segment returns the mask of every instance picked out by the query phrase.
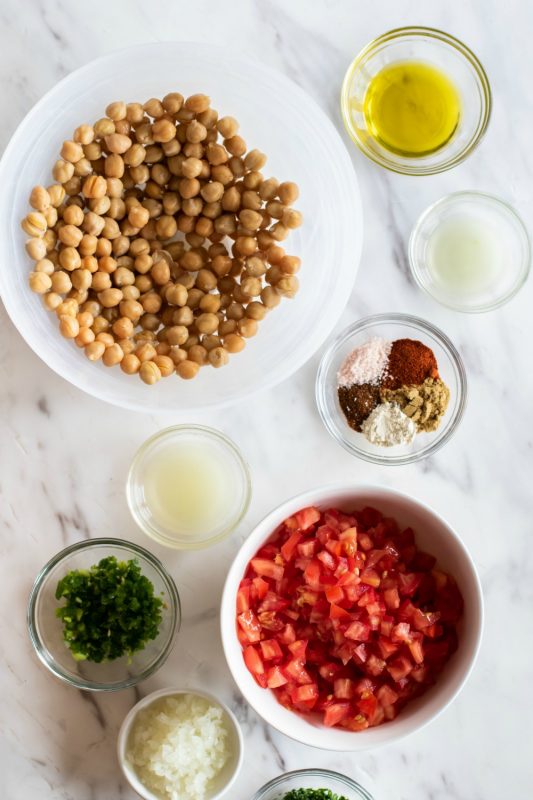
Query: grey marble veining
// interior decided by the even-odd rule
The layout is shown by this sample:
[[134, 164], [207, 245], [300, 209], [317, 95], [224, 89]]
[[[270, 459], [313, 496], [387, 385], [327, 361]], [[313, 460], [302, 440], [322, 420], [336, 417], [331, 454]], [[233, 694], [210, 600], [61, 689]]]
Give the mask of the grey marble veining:
[[[367, 41], [387, 29], [407, 24], [426, 24], [445, 29], [467, 42], [486, 66], [494, 92], [494, 114], [484, 142], [466, 163], [443, 175], [422, 179], [392, 175], [367, 162], [346, 139], [360, 180], [365, 210], [365, 245], [355, 289], [339, 327], [369, 312], [406, 311], [431, 319], [447, 333], [463, 354], [471, 381], [468, 412], [455, 438], [429, 462], [390, 470], [354, 460], [332, 441], [321, 425], [313, 402], [313, 382], [319, 354], [285, 384], [224, 412], [199, 413], [191, 419], [220, 427], [240, 444], [252, 467], [255, 489], [252, 508], [236, 535], [203, 556], [163, 553], [181, 592], [184, 620], [177, 644], [165, 667], [139, 689], [108, 696], [88, 696], [57, 684], [37, 662], [25, 631], [26, 598], [36, 571], [61, 547], [85, 537], [117, 534], [143, 542], [127, 511], [123, 484], [130, 459], [143, 438], [177, 419], [169, 414], [140, 415], [106, 406], [74, 389], [45, 367], [27, 347], [0, 308], [0, 570], [0, 796], [6, 800], [134, 800], [115, 763], [115, 737], [122, 718], [140, 695], [169, 684], [209, 686], [234, 707], [245, 732], [247, 756], [231, 800], [248, 800], [259, 785], [284, 770], [318, 764], [353, 775], [380, 800], [525, 800], [533, 797], [532, 722], [533, 717], [531, 616], [533, 605], [533, 579], [531, 482], [533, 458], [532, 282], [508, 306], [485, 316], [460, 315], [437, 305], [415, 287], [407, 270], [406, 245], [411, 227], [424, 207], [449, 191], [472, 187], [498, 194], [514, 204], [531, 225], [533, 206], [532, 105], [531, 90], [533, 9], [525, 0], [471, 0], [460, 3], [413, 0], [291, 0], [238, 0], [223, 4], [208, 0], [185, 3], [180, 0], [68, 2], [64, 0], [4, 0], [0, 6], [0, 148], [4, 147], [24, 113], [60, 78], [96, 56], [136, 42], [178, 39], [222, 43], [282, 70], [311, 94], [339, 126], [338, 93], [346, 65]], [[429, 727], [394, 746], [355, 756], [310, 750], [267, 728], [240, 697], [225, 666], [218, 630], [218, 604], [227, 566], [249, 527], [282, 498], [323, 482], [346, 479], [383, 483], [412, 492], [445, 515], [461, 534], [479, 566], [486, 600], [486, 629], [478, 666], [459, 699]]]

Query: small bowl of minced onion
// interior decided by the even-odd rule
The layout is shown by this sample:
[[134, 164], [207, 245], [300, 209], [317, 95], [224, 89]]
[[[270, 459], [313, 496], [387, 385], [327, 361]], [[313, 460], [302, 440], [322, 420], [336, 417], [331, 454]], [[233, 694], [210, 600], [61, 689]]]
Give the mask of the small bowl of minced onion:
[[372, 796], [359, 784], [349, 777], [336, 772], [324, 769], [302, 769], [288, 772], [270, 781], [257, 791], [251, 800], [293, 800], [297, 798], [303, 800], [372, 800]]
[[131, 787], [145, 800], [169, 800], [175, 796], [183, 800], [216, 800], [228, 791], [233, 784], [241, 768], [243, 759], [243, 736], [236, 718], [228, 706], [204, 690], [167, 688], [150, 694], [134, 705], [125, 718], [119, 732], [117, 744], [118, 760], [124, 775]]

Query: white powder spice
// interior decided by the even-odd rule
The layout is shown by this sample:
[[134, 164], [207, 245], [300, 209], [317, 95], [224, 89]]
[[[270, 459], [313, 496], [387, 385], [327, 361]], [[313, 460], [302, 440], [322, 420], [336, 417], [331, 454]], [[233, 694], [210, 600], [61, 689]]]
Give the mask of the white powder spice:
[[386, 447], [403, 444], [408, 444], [412, 442], [417, 431], [416, 423], [404, 413], [397, 404], [386, 402], [377, 406], [362, 424], [362, 432], [369, 441], [373, 444]]
[[379, 383], [386, 373], [390, 354], [393, 342], [380, 337], [373, 337], [355, 349], [345, 358], [338, 372], [338, 385], [343, 387], [368, 383], [373, 384]]

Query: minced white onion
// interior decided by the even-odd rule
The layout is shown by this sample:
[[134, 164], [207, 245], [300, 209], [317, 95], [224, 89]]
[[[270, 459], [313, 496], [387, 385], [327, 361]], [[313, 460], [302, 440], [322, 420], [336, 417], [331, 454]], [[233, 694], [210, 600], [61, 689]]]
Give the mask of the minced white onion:
[[141, 782], [153, 793], [164, 800], [204, 800], [209, 783], [222, 769], [228, 758], [228, 733], [224, 723], [224, 713], [221, 707], [200, 696], [185, 694], [160, 698], [138, 713], [129, 736], [127, 746], [127, 758]]

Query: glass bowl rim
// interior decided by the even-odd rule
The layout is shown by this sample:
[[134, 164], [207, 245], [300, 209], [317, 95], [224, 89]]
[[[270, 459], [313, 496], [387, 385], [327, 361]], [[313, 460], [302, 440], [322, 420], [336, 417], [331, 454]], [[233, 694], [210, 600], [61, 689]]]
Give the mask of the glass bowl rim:
[[[371, 161], [395, 173], [416, 176], [434, 175], [448, 170], [463, 162], [478, 145], [485, 135], [492, 113], [492, 94], [489, 79], [481, 62], [470, 48], [459, 39], [451, 34], [436, 28], [423, 26], [407, 26], [392, 29], [371, 40], [366, 46], [362, 48], [349, 65], [345, 74], [341, 88], [340, 105], [341, 115], [345, 129], [350, 138]], [[397, 164], [369, 149], [354, 131], [349, 121], [349, 90], [355, 73], [365, 62], [368, 56], [390, 42], [400, 40], [406, 36], [419, 36], [437, 40], [451, 47], [468, 61], [473, 68], [485, 102], [474, 134], [461, 151], [454, 157], [430, 166], [416, 165], [417, 159], [413, 159], [413, 164]]]
[[[129, 510], [135, 522], [148, 537], [157, 543], [175, 550], [187, 550], [192, 551], [204, 549], [223, 540], [229, 536], [241, 522], [249, 508], [252, 495], [252, 480], [250, 468], [241, 450], [231, 438], [217, 429], [206, 425], [185, 423], [166, 427], [158, 431], [143, 442], [136, 451], [130, 466], [126, 480], [126, 497]], [[138, 484], [138, 480], [135, 474], [139, 468], [149, 449], [158, 442], [174, 435], [190, 432], [200, 435], [219, 442], [229, 449], [238, 462], [241, 472], [244, 489], [244, 497], [238, 513], [224, 529], [217, 535], [206, 539], [199, 543], [175, 542], [163, 535], [158, 527], [146, 523], [139, 513], [137, 505], [134, 501], [134, 489]]]
[[374, 800], [366, 789], [357, 782], [344, 774], [332, 770], [320, 768], [309, 768], [290, 771], [276, 777], [265, 784], [253, 795], [252, 800], [262, 800], [266, 792], [281, 786], [286, 779], [300, 776], [303, 778], [310, 776], [332, 778], [344, 784], [346, 787], [355, 791], [359, 794], [362, 800]]
[[[531, 269], [531, 240], [523, 219], [517, 211], [510, 203], [491, 193], [477, 190], [460, 190], [443, 196], [430, 205], [420, 214], [413, 227], [409, 238], [408, 249], [408, 257], [411, 273], [418, 286], [433, 299], [443, 306], [464, 313], [483, 313], [494, 310], [506, 304], [518, 293], [527, 280]], [[413, 254], [423, 224], [442, 206], [462, 198], [476, 198], [487, 200], [500, 206], [517, 225], [523, 235], [526, 252], [517, 280], [511, 289], [499, 299], [469, 308], [443, 300], [437, 293], [432, 291], [424, 280], [420, 272], [419, 263]]]
[[[48, 670], [66, 684], [82, 690], [98, 692], [106, 692], [119, 691], [136, 685], [156, 672], [165, 662], [173, 646], [175, 637], [181, 626], [181, 605], [178, 591], [174, 580], [158, 558], [143, 547], [132, 542], [112, 537], [100, 537], [80, 541], [68, 546], [57, 553], [40, 569], [34, 581], [29, 597], [27, 609], [27, 625], [29, 634], [35, 653]], [[169, 609], [171, 622], [169, 634], [165, 645], [153, 663], [139, 674], [114, 683], [100, 683], [68, 675], [57, 663], [53, 655], [48, 659], [47, 655], [48, 651], [38, 633], [36, 621], [36, 608], [40, 593], [52, 569], [73, 554], [83, 550], [108, 547], [126, 551], [143, 558], [155, 569], [165, 585], [170, 601]]]
[[[316, 375], [315, 388], [315, 400], [322, 422], [330, 435], [351, 454], [371, 463], [390, 466], [410, 464], [430, 456], [436, 452], [452, 437], [463, 417], [468, 396], [467, 377], [463, 361], [456, 347], [444, 332], [429, 322], [413, 315], [402, 313], [386, 313], [367, 316], [344, 328], [330, 344], [322, 355]], [[447, 353], [457, 373], [459, 388], [458, 392], [459, 398], [458, 406], [450, 426], [443, 434], [438, 435], [432, 443], [416, 452], [397, 457], [369, 453], [348, 442], [345, 436], [338, 432], [330, 423], [324, 397], [327, 390], [325, 375], [338, 348], [354, 335], [366, 330], [375, 325], [389, 323], [400, 323], [432, 335]]]

